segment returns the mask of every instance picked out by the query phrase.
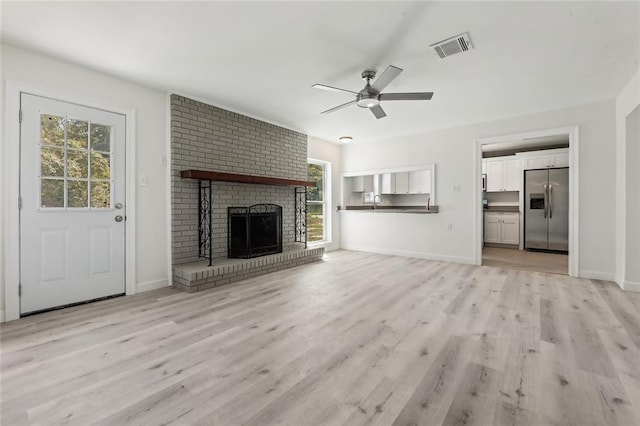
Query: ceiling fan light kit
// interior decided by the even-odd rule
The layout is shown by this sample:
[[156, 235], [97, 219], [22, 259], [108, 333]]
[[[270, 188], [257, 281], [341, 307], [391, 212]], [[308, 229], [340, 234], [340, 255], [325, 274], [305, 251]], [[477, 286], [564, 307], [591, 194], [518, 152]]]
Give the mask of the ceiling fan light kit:
[[359, 92], [338, 88], [321, 84], [315, 84], [311, 87], [327, 91], [348, 93], [355, 96], [355, 100], [346, 103], [322, 112], [321, 114], [327, 114], [354, 104], [362, 108], [368, 108], [377, 119], [384, 118], [386, 114], [380, 105], [380, 102], [385, 101], [410, 100], [430, 100], [434, 92], [399, 93], [381, 93], [383, 89], [395, 79], [403, 70], [397, 67], [390, 65], [371, 85], [371, 81], [376, 77], [376, 70], [364, 70], [361, 75], [366, 82], [365, 87]]

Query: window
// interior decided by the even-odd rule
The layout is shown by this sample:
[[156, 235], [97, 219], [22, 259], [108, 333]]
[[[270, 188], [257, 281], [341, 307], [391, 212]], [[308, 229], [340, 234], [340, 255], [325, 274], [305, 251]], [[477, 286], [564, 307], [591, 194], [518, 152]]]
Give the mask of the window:
[[111, 208], [111, 126], [42, 113], [41, 118], [40, 160], [40, 208]]
[[308, 159], [308, 180], [316, 183], [316, 187], [312, 187], [308, 188], [307, 199], [307, 241], [311, 243], [315, 242], [326, 241], [328, 233], [328, 222], [327, 191], [325, 187], [325, 182], [329, 181], [328, 176], [329, 163], [316, 160]]

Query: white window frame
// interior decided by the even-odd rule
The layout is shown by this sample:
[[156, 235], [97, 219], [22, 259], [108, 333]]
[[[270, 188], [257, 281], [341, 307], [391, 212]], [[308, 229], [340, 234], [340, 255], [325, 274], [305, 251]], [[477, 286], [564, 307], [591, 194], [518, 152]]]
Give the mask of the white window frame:
[[307, 205], [322, 205], [323, 225], [323, 239], [307, 243], [310, 245], [315, 245], [324, 244], [330, 241], [331, 230], [330, 207], [331, 194], [330, 190], [331, 174], [331, 163], [326, 161], [311, 158], [307, 158], [307, 163], [322, 166], [323, 168], [323, 178], [322, 201], [307, 201]]

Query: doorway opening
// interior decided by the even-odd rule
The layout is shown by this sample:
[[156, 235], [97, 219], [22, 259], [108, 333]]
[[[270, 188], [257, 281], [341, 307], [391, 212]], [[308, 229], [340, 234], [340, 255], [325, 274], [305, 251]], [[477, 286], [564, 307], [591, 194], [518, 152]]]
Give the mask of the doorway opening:
[[577, 132], [577, 128], [564, 128], [481, 139], [476, 142], [477, 160], [480, 170], [478, 174], [477, 239], [476, 263], [481, 265], [560, 274], [577, 275]]

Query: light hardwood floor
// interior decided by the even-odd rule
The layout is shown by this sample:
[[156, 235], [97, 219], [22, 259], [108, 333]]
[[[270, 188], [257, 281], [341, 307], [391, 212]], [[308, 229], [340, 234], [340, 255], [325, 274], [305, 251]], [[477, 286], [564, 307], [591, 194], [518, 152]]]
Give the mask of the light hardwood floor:
[[194, 294], [165, 289], [29, 317], [1, 326], [1, 419], [3, 425], [39, 424], [110, 425], [274, 425], [400, 425], [475, 424], [640, 425], [640, 294], [623, 293], [615, 284], [550, 274], [463, 265], [342, 250], [319, 262]]
[[487, 247], [483, 247], [482, 252], [482, 265], [511, 269], [515, 269], [560, 274], [568, 274], [568, 255], [564, 254], [540, 252], [522, 250], [507, 248]]

